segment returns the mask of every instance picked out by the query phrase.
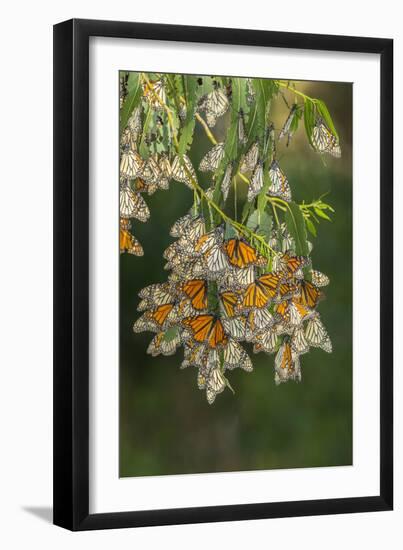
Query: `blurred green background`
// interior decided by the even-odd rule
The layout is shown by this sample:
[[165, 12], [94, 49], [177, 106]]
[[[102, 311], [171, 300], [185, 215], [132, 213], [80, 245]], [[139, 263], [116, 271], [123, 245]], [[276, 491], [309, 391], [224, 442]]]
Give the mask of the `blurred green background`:
[[[146, 199], [151, 211], [150, 221], [145, 224], [133, 221], [134, 232], [144, 247], [145, 255], [142, 259], [124, 253], [120, 260], [120, 477], [285, 468], [352, 465], [352, 85], [341, 83], [296, 82], [297, 88], [307, 94], [325, 100], [339, 133], [342, 150], [342, 159], [318, 155], [309, 148], [302, 123], [288, 148], [281, 141], [277, 157], [291, 184], [294, 200], [308, 202], [329, 191], [325, 200], [335, 208], [334, 221], [320, 223], [317, 238], [309, 237], [314, 245], [312, 256], [313, 266], [330, 277], [331, 283], [326, 290], [326, 298], [318, 307], [333, 344], [333, 354], [313, 349], [301, 358], [302, 384], [288, 383], [275, 387], [273, 376], [274, 355], [253, 354], [248, 346], [255, 370], [250, 374], [237, 369], [228, 376], [237, 394], [225, 390], [210, 407], [203, 392], [198, 390], [196, 383], [197, 369], [178, 370], [184, 354], [181, 347], [173, 357], [151, 357], [145, 353], [153, 333], [133, 334], [132, 325], [137, 316], [138, 291], [148, 284], [165, 281], [168, 273], [164, 271], [162, 253], [171, 241], [168, 228], [191, 207], [192, 193], [184, 185], [172, 182], [169, 191], [159, 191]], [[195, 166], [211, 146], [199, 125], [196, 132], [191, 156]], [[273, 102], [271, 114], [276, 129], [280, 129], [289, 111], [281, 97]], [[213, 132], [219, 139], [224, 137], [225, 120], [220, 120]], [[247, 191], [238, 184], [240, 209]], [[209, 185], [208, 177], [199, 173], [200, 182]], [[285, 97], [291, 104], [294, 95], [286, 90]]]

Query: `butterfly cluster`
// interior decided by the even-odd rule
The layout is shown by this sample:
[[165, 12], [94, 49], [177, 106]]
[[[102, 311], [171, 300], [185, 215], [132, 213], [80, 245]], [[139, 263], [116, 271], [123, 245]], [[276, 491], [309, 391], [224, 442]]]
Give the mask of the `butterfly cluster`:
[[[139, 241], [131, 232], [131, 219], [147, 222], [150, 217], [150, 211], [142, 194], [152, 195], [157, 189], [168, 190], [171, 179], [184, 183], [191, 187], [191, 178], [197, 176], [188, 155], [174, 156], [170, 155], [170, 151], [154, 152], [149, 153], [147, 158], [143, 158], [138, 151], [139, 140], [143, 133], [142, 115], [143, 106], [141, 102], [133, 111], [122, 133], [120, 145], [120, 253], [126, 252], [139, 256], [144, 254], [143, 248]], [[152, 83], [148, 82], [143, 83], [142, 90], [142, 99], [155, 111], [159, 111], [165, 100], [165, 88], [162, 79]], [[120, 98], [122, 106], [127, 95], [127, 79], [121, 78]]]
[[238, 367], [247, 372], [253, 371], [252, 360], [241, 343], [251, 343], [255, 352], [275, 353], [275, 379], [276, 383], [301, 379], [300, 356], [308, 351], [310, 346], [319, 347], [330, 353], [332, 349], [331, 342], [316, 307], [323, 294], [320, 288], [330, 282], [325, 275], [311, 269], [307, 258], [296, 256], [290, 251], [279, 251], [293, 243], [285, 228], [273, 232], [271, 245], [277, 249], [273, 265], [242, 237], [225, 238], [224, 226], [220, 225], [208, 231], [203, 217], [189, 213], [177, 221], [169, 232], [176, 240], [163, 252], [167, 263], [165, 268], [171, 272], [166, 282], [149, 286], [141, 290], [138, 309], [142, 314], [133, 325], [134, 332], [151, 331], [156, 333], [147, 350], [152, 355], [170, 355], [183, 345], [184, 355], [181, 367], [196, 367], [198, 388], [205, 390], [208, 402], [213, 403], [217, 394], [230, 386], [226, 372]]
[[[281, 139], [288, 147], [303, 116], [309, 144], [318, 153], [340, 157], [341, 151], [338, 137], [324, 102], [301, 94], [305, 101], [297, 103], [297, 92], [284, 81], [184, 75], [137, 74], [132, 83], [126, 72], [120, 79], [120, 98], [121, 112], [125, 111], [120, 140], [120, 251], [140, 256], [145, 252], [132, 232], [132, 221], [148, 222], [150, 211], [144, 197], [160, 190], [169, 190], [171, 180], [182, 183], [192, 190], [193, 205], [189, 213], [177, 220], [169, 232], [173, 240], [163, 254], [169, 274], [165, 282], [151, 284], [140, 291], [138, 309], [140, 316], [134, 323], [133, 332], [152, 331], [154, 335], [146, 351], [153, 356], [175, 354], [179, 347], [183, 349], [182, 368], [193, 367], [197, 372], [197, 386], [205, 391], [208, 403], [213, 403], [217, 395], [231, 386], [228, 373], [236, 367], [250, 373], [253, 369], [251, 353], [273, 354], [274, 381], [278, 384], [290, 380], [301, 381], [301, 358], [312, 347], [331, 353], [332, 343], [317, 309], [330, 278], [312, 267], [311, 250], [306, 231], [317, 234], [313, 222], [329, 218], [324, 210], [334, 210], [320, 199], [299, 205], [294, 202], [290, 183], [282, 168]], [[276, 129], [270, 115], [271, 102], [281, 93], [283, 87], [295, 94], [295, 100], [283, 125]], [[191, 146], [199, 123], [212, 144], [195, 168], [192, 162]], [[242, 217], [238, 217], [237, 183], [246, 184]], [[231, 188], [234, 201], [234, 220], [228, 204]]]

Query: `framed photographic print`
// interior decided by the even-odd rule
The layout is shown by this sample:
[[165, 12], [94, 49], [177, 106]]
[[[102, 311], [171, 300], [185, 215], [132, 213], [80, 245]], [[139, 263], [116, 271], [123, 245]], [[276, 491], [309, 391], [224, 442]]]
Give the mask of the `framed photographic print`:
[[77, 530], [387, 510], [393, 507], [393, 427], [392, 312], [393, 184], [392, 163], [393, 41], [382, 39], [84, 20], [71, 20], [54, 26], [54, 524]]

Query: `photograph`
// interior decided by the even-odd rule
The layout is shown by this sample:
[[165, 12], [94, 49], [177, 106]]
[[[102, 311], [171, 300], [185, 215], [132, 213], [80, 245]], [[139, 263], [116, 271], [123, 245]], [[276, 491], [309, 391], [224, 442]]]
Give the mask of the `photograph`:
[[349, 82], [307, 81], [265, 78], [196, 74], [176, 74], [120, 70], [116, 78], [116, 114], [119, 118], [119, 164], [116, 168], [116, 190], [119, 194], [119, 286], [119, 474], [120, 478], [260, 470], [348, 466], [353, 464], [352, 417], [353, 406], [352, 235], [353, 188], [352, 156], [353, 84]]

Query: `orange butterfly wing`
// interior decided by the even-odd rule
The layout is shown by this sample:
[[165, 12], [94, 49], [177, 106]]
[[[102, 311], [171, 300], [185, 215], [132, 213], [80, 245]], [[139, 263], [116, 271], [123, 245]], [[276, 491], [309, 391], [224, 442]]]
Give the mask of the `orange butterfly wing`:
[[200, 342], [205, 342], [207, 341], [210, 347], [215, 348], [220, 344], [225, 345], [228, 340], [225, 334], [221, 321], [217, 319], [212, 315], [200, 315], [196, 317], [186, 319], [182, 322], [191, 329], [195, 341]]
[[306, 307], [302, 304], [299, 303], [294, 300], [292, 300], [294, 305], [297, 310], [298, 313], [303, 320], [307, 315], [311, 314], [311, 310]]
[[260, 308], [266, 306], [270, 299], [270, 296], [266, 292], [262, 286], [261, 288], [260, 283], [256, 282], [250, 284], [247, 288], [244, 294], [242, 304], [245, 307], [256, 307]]
[[173, 308], [173, 304], [166, 304], [160, 306], [153, 312], [151, 312], [151, 316], [154, 320], [157, 323], [162, 326], [170, 312], [171, 312]]
[[288, 302], [286, 301], [284, 301], [280, 303], [275, 307], [275, 311], [282, 316], [285, 320], [287, 319], [288, 307]]
[[238, 299], [237, 296], [234, 292], [230, 291], [226, 291], [221, 294], [221, 301], [225, 311], [228, 316], [229, 317], [233, 317], [235, 314], [235, 308], [237, 304]]
[[217, 319], [210, 334], [208, 341], [209, 345], [214, 349], [219, 345], [225, 345], [229, 341], [228, 340], [225, 334], [221, 321]]
[[245, 267], [258, 261], [258, 256], [254, 248], [245, 242], [238, 239], [234, 238], [227, 241], [224, 245], [229, 259], [230, 263], [235, 266], [241, 268]]
[[202, 342], [206, 341], [210, 334], [213, 324], [214, 320], [214, 316], [210, 315], [200, 315], [196, 317], [184, 319], [183, 323], [192, 330], [193, 338], [198, 342]]
[[293, 368], [292, 352], [290, 344], [287, 341], [284, 345], [284, 348], [281, 360], [281, 368], [283, 369], [292, 370]]
[[288, 272], [289, 275], [293, 275], [295, 273], [302, 267], [307, 264], [306, 263], [306, 258], [302, 256], [291, 256], [287, 253], [285, 253], [282, 258], [282, 263], [285, 267], [283, 269]]
[[140, 243], [129, 231], [131, 225], [129, 219], [120, 219], [120, 239], [119, 237], [120, 253], [127, 252], [141, 257], [144, 253], [143, 249]]
[[259, 283], [263, 286], [270, 298], [274, 297], [277, 291], [278, 285], [280, 280], [280, 276], [273, 273], [269, 273], [269, 274], [262, 275], [262, 276], [258, 278]]
[[184, 283], [182, 286], [182, 290], [191, 300], [192, 305], [195, 309], [200, 310], [207, 308], [207, 286], [206, 281], [199, 279], [194, 279]]
[[318, 303], [319, 299], [323, 297], [323, 293], [316, 287], [308, 281], [301, 281], [301, 295], [297, 301], [302, 304], [312, 308], [316, 307], [317, 303]]

